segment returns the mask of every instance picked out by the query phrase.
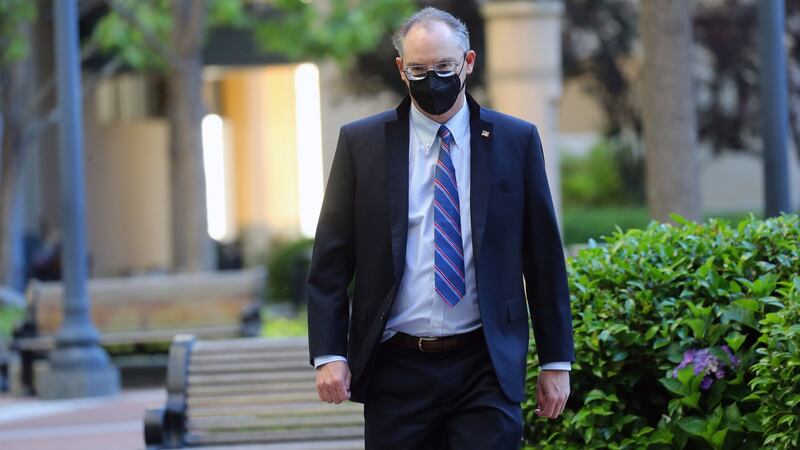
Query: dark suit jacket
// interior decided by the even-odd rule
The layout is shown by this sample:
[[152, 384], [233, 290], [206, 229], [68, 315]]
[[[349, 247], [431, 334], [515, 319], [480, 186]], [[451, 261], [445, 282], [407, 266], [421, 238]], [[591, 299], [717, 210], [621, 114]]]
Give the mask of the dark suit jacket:
[[[540, 363], [574, 360], [570, 306], [563, 251], [546, 177], [542, 147], [537, 130], [533, 124], [481, 107], [467, 94], [470, 111], [471, 152], [471, 220], [478, 301], [485, 338], [499, 383], [510, 401], [523, 401], [529, 334], [528, 313], [530, 309]], [[320, 214], [307, 284], [310, 356], [342, 355], [348, 358], [352, 375], [351, 400], [363, 403], [366, 397], [372, 361], [404, 273], [408, 218], [409, 120], [410, 97], [406, 97], [396, 110], [391, 110], [342, 126]], [[348, 298], [348, 286], [355, 275], [353, 299]]]

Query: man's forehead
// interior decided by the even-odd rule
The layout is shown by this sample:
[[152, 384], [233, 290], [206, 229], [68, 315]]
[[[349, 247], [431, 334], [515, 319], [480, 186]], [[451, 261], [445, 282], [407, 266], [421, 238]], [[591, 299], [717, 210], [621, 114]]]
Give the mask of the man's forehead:
[[437, 21], [433, 21], [428, 23], [420, 23], [413, 26], [407, 33], [403, 42], [403, 59], [407, 64], [418, 63], [433, 63], [448, 59], [456, 59], [462, 51], [458, 41], [454, 33], [447, 25]]

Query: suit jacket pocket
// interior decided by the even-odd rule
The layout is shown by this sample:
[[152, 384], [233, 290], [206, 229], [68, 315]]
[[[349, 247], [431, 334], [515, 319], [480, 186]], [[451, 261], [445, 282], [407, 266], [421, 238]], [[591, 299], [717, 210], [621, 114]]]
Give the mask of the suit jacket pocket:
[[508, 316], [508, 321], [511, 322], [523, 319], [527, 319], [528, 315], [527, 307], [526, 302], [522, 299], [514, 299], [506, 302]]

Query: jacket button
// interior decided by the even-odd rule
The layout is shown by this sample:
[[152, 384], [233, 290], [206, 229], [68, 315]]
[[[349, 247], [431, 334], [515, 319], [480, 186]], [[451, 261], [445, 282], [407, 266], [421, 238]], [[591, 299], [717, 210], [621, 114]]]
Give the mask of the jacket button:
[[382, 321], [385, 320], [385, 315], [384, 313], [380, 313], [379, 315], [379, 319]]

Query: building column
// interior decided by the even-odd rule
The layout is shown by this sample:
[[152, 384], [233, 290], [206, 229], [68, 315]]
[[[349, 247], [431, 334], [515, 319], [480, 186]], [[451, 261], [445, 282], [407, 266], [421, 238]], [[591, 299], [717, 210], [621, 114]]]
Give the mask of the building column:
[[492, 108], [534, 123], [537, 127], [542, 140], [547, 174], [556, 213], [560, 223], [561, 209], [560, 170], [558, 146], [558, 103], [562, 95], [561, 46], [561, 24], [564, 8], [562, 2], [557, 0], [532, 1], [520, 0], [505, 1], [488, 1], [481, 6], [485, 21], [486, 53], [488, 92]]

